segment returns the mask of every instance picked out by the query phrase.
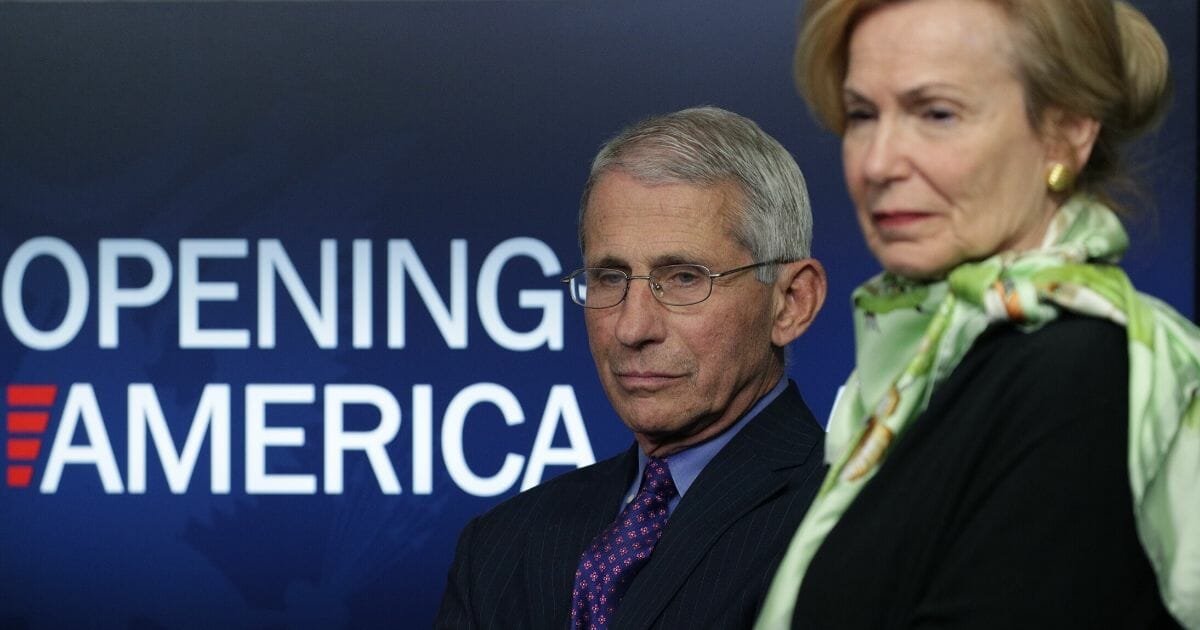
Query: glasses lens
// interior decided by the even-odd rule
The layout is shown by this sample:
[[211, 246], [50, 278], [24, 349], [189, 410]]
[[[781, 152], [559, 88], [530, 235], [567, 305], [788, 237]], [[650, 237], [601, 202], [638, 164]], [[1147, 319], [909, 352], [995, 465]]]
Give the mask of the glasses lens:
[[587, 268], [573, 278], [571, 283], [572, 295], [575, 302], [583, 306], [591, 308], [604, 308], [612, 306], [620, 302], [625, 294], [628, 278], [625, 274], [618, 270], [599, 268]]
[[708, 269], [699, 265], [681, 264], [661, 267], [654, 269], [651, 273], [651, 282], [657, 296], [664, 304], [681, 306], [697, 303], [706, 300], [711, 293], [712, 281]]

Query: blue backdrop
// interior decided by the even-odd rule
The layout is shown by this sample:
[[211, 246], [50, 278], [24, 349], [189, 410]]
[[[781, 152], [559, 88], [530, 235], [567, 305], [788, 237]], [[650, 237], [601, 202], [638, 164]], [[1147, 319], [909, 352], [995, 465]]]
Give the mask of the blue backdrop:
[[[630, 440], [596, 382], [579, 313], [563, 296], [557, 278], [578, 265], [574, 220], [589, 161], [604, 139], [639, 117], [699, 104], [724, 106], [755, 119], [794, 153], [809, 181], [815, 214], [815, 251], [830, 273], [830, 300], [814, 327], [795, 345], [789, 370], [820, 417], [851, 366], [850, 289], [877, 270], [861, 241], [843, 185], [836, 138], [816, 128], [790, 84], [790, 64], [797, 10], [794, 0], [753, 2], [478, 2], [0, 5], [0, 268], [3, 274], [0, 362], [5, 420], [5, 484], [0, 489], [0, 627], [427, 627], [437, 607], [457, 533], [466, 520], [527, 485], [624, 448]], [[1193, 315], [1196, 148], [1195, 3], [1138, 1], [1167, 38], [1176, 79], [1175, 105], [1161, 132], [1139, 146], [1133, 163], [1151, 194], [1125, 266], [1139, 286]]]

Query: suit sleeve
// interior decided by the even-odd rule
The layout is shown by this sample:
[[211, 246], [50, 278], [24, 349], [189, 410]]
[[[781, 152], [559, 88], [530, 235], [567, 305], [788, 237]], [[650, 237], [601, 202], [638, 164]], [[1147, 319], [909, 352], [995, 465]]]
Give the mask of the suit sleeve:
[[458, 540], [454, 559], [451, 565], [444, 594], [433, 627], [440, 630], [477, 628], [471, 598], [472, 586], [471, 563], [471, 553], [478, 519], [472, 519], [463, 530]]

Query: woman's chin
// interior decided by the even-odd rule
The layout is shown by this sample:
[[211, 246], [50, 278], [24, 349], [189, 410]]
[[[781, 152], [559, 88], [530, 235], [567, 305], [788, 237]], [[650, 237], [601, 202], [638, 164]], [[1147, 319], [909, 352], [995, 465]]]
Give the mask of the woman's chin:
[[907, 261], [901, 262], [880, 260], [881, 265], [886, 272], [909, 280], [920, 281], [931, 281], [943, 279], [952, 266], [939, 265], [931, 261]]

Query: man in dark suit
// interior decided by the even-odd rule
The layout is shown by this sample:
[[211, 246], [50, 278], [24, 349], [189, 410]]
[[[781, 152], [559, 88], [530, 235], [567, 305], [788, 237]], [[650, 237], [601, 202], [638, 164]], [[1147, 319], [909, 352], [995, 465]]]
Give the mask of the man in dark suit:
[[583, 307], [590, 346], [604, 390], [618, 415], [634, 434], [635, 444], [617, 456], [558, 477], [513, 498], [470, 522], [463, 531], [435, 626], [451, 628], [738, 628], [752, 625], [773, 572], [816, 491], [823, 473], [823, 432], [785, 374], [785, 348], [806, 330], [823, 303], [827, 283], [821, 265], [810, 257], [811, 219], [803, 177], [790, 154], [751, 121], [718, 108], [697, 108], [641, 121], [608, 142], [596, 157], [581, 202], [579, 237], [585, 266], [566, 278], [573, 301]]

